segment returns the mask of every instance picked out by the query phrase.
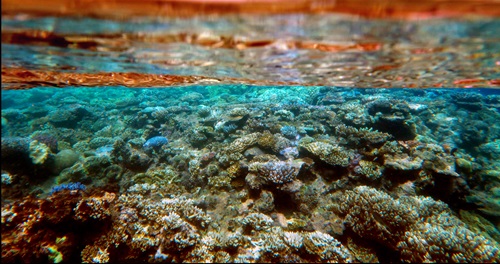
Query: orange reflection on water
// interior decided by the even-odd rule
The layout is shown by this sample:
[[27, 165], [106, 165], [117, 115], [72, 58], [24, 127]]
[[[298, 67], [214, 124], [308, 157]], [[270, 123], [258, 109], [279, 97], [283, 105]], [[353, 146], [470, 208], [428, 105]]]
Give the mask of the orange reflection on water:
[[42, 86], [58, 87], [81, 86], [90, 87], [113, 86], [121, 86], [133, 88], [156, 87], [167, 87], [194, 84], [215, 84], [219, 83], [230, 84], [235, 84], [239, 83], [244, 84], [269, 85], [297, 85], [297, 83], [290, 82], [262, 81], [225, 77], [221, 78], [217, 78], [202, 76], [187, 76], [159, 74], [149, 74], [129, 72], [111, 72], [89, 73], [62, 72], [24, 69], [20, 68], [2, 68], [2, 75], [3, 89], [11, 89], [15, 90], [26, 89]]
[[297, 0], [293, 1], [279, 0], [46, 0], [42, 2], [35, 0], [2, 0], [2, 14], [13, 14], [24, 13], [40, 15], [87, 16], [122, 19], [137, 16], [170, 17], [175, 16], [187, 16], [213, 14], [242, 13], [257, 14], [308, 13], [325, 13], [332, 12], [353, 14], [365, 17], [417, 19], [436, 17], [444, 17], [470, 15], [500, 16], [500, 2], [493, 0], [472, 0], [467, 1], [455, 0], [422, 0], [418, 1], [404, 0], [329, 0]]

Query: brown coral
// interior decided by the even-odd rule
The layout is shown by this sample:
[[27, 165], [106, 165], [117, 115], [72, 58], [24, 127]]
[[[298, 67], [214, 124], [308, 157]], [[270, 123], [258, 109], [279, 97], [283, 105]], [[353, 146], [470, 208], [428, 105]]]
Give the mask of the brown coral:
[[334, 146], [328, 143], [322, 142], [311, 142], [313, 143], [308, 143], [301, 145], [304, 149], [320, 159], [331, 165], [335, 165], [345, 167], [349, 166], [349, 155], [348, 151], [338, 146]]
[[436, 201], [431, 198], [405, 196], [398, 199], [394, 199], [385, 193], [366, 186], [360, 186], [351, 191], [335, 194], [333, 199], [337, 201], [333, 207], [334, 211], [345, 216], [345, 220], [355, 233], [362, 237], [374, 240], [400, 253], [401, 261], [420, 262], [496, 262], [500, 261], [500, 250], [497, 244], [481, 235], [473, 233], [464, 223], [454, 216], [446, 204]]

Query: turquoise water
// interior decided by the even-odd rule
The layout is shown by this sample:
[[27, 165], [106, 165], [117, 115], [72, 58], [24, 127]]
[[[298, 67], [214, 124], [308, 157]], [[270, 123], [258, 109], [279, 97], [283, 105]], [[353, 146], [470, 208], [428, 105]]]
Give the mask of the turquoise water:
[[[314, 16], [290, 15], [256, 19], [231, 17], [118, 22], [94, 19], [8, 17], [2, 19], [2, 75], [11, 68], [22, 68], [29, 79], [31, 70], [89, 74], [108, 72], [128, 72], [154, 74], [197, 75], [217, 78], [219, 84], [196, 84], [158, 88], [54, 85], [54, 80], [38, 80], [34, 83], [1, 83], [2, 145], [1, 151], [2, 261], [13, 262], [399, 262], [500, 262], [500, 90], [494, 89], [498, 75], [498, 19], [402, 21], [367, 20], [345, 16]], [[253, 40], [271, 39], [271, 44], [242, 48], [229, 41], [222, 46], [178, 37], [185, 34], [201, 35], [230, 36]], [[313, 41], [338, 45], [336, 52], [287, 44]], [[28, 30], [42, 30], [58, 35], [53, 38], [20, 36]], [[248, 80], [296, 82], [304, 85], [250, 85]], [[141, 34], [160, 34], [168, 40], [138, 39]], [[466, 84], [485, 88], [457, 88], [453, 82], [475, 79]], [[378, 49], [361, 48], [365, 43], [380, 43]], [[226, 84], [227, 78], [241, 78], [241, 84]], [[35, 86], [26, 90], [7, 90], [25, 84]], [[449, 89], [428, 88], [440, 83]], [[402, 89], [416, 84], [419, 89]]]

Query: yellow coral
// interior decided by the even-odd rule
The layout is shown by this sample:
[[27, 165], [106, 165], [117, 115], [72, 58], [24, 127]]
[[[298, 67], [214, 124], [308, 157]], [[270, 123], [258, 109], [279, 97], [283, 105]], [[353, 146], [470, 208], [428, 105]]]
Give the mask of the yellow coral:
[[229, 154], [234, 152], [238, 153], [242, 153], [244, 151], [249, 147], [257, 143], [260, 133], [253, 133], [237, 139], [233, 141], [230, 145], [227, 150]]
[[327, 163], [333, 165], [338, 165], [346, 168], [349, 164], [349, 156], [347, 151], [342, 148], [338, 146], [334, 146], [328, 143], [322, 142], [314, 142], [300, 145], [312, 154], [316, 156]]
[[355, 168], [356, 173], [358, 173], [365, 176], [369, 179], [374, 180], [380, 178], [382, 175], [382, 169], [377, 163], [369, 161], [362, 160], [359, 162], [359, 166]]
[[35, 140], [30, 143], [29, 147], [30, 157], [34, 165], [35, 164], [43, 164], [47, 159], [49, 155], [50, 151], [49, 147], [47, 145], [36, 140]]
[[276, 140], [273, 134], [272, 134], [268, 131], [263, 132], [259, 138], [258, 136], [258, 145], [262, 147], [262, 148], [273, 149], [276, 143]]

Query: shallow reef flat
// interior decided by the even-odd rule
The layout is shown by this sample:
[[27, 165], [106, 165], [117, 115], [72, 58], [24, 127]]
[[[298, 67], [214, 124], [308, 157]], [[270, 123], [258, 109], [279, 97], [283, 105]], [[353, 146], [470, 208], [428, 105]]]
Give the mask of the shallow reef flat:
[[500, 262], [500, 96], [500, 90], [484, 89], [358, 89], [320, 86], [193, 85], [167, 89], [107, 87], [87, 88], [41, 88], [2, 91], [1, 182], [2, 262], [273, 262]]

